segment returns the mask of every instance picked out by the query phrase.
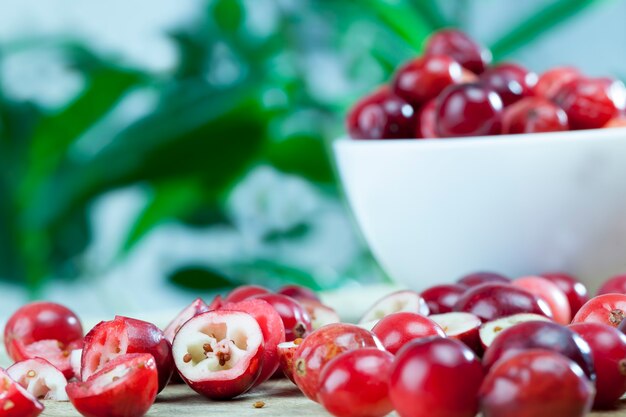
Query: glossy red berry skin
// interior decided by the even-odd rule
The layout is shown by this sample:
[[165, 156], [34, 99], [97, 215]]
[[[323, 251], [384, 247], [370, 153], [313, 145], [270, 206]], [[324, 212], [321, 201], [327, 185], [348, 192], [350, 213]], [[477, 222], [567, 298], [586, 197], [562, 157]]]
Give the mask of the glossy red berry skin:
[[540, 97], [527, 97], [520, 100], [504, 109], [502, 124], [502, 134], [509, 134], [536, 133], [545, 132], [567, 131], [569, 127], [566, 113], [559, 107], [550, 101]]
[[568, 274], [559, 272], [542, 273], [541, 276], [556, 284], [567, 296], [570, 306], [572, 316], [574, 316], [582, 306], [589, 300], [587, 288], [582, 283], [572, 276]]
[[452, 85], [445, 89], [437, 99], [436, 117], [437, 123], [437, 137], [457, 137], [474, 136], [495, 135], [501, 133], [501, 119], [503, 108], [502, 100], [492, 88], [479, 83]]
[[270, 304], [278, 313], [282, 319], [285, 330], [285, 341], [292, 341], [298, 338], [303, 338], [313, 330], [311, 319], [305, 308], [293, 298], [280, 294], [262, 294], [251, 297], [253, 299], [260, 299]]
[[232, 290], [220, 303], [219, 307], [224, 304], [231, 303], [239, 302], [254, 296], [264, 294], [269, 294], [270, 290], [264, 287], [256, 285], [242, 285]]
[[0, 415], [3, 417], [37, 417], [44, 409], [43, 404], [29, 392], [18, 383], [10, 378], [4, 369], [0, 369]]
[[618, 275], [611, 278], [604, 282], [597, 292], [597, 295], [599, 295], [611, 293], [615, 293], [626, 294], [626, 274], [621, 274], [623, 275]]
[[438, 324], [426, 317], [415, 313], [405, 312], [399, 312], [385, 316], [372, 328], [372, 332], [379, 338], [386, 350], [395, 355], [402, 347], [411, 341], [417, 339], [436, 336], [441, 337], [445, 337], [445, 332]]
[[512, 285], [522, 288], [533, 294], [544, 301], [548, 304], [552, 313], [553, 320], [558, 323], [564, 325], [570, 324], [572, 318], [571, 309], [567, 298], [564, 292], [554, 283], [540, 276], [526, 276], [513, 280]]
[[484, 417], [553, 417], [557, 416], [584, 417], [591, 408], [594, 392], [594, 386], [575, 363], [556, 353], [542, 350], [529, 350], [518, 354], [497, 363], [487, 375], [480, 389], [481, 412]]
[[416, 112], [413, 106], [393, 93], [389, 88], [385, 87], [365, 97], [355, 104], [348, 114], [346, 122], [349, 135], [354, 139], [399, 139], [414, 138], [416, 129]]
[[489, 283], [496, 283], [509, 284], [510, 282], [509, 278], [497, 273], [492, 272], [488, 272], [480, 271], [482, 272], [477, 272], [466, 275], [457, 280], [457, 284], [467, 287], [473, 287], [484, 284]]
[[500, 96], [505, 107], [509, 106], [525, 97], [531, 97], [534, 93], [533, 89], [537, 81], [537, 75], [521, 66], [513, 63], [502, 63], [485, 71], [480, 77], [481, 82], [490, 87]]
[[436, 99], [431, 99], [419, 109], [417, 117], [417, 124], [416, 137], [424, 139], [434, 139], [438, 137], [436, 131]]
[[591, 348], [586, 341], [571, 329], [549, 321], [528, 321], [516, 325], [502, 331], [495, 339], [485, 352], [482, 362], [486, 369], [491, 369], [498, 361], [505, 359], [518, 353], [532, 349], [542, 349], [552, 351], [562, 355], [576, 363], [592, 382], [596, 377]]
[[320, 303], [322, 301], [317, 294], [312, 290], [308, 288], [298, 285], [287, 285], [280, 288], [276, 293], [288, 296], [298, 301], [306, 300]]
[[363, 348], [343, 353], [330, 361], [324, 368], [320, 377], [319, 400], [326, 410], [337, 417], [382, 417], [394, 410], [389, 397], [388, 383], [390, 371], [394, 356], [388, 352], [373, 348]]
[[534, 92], [536, 96], [542, 97], [548, 100], [553, 100], [559, 89], [565, 84], [581, 76], [581, 74], [577, 69], [570, 67], [556, 67], [546, 71], [540, 75], [534, 88]]
[[479, 317], [484, 322], [520, 313], [530, 313], [542, 315], [551, 318], [551, 311], [546, 303], [524, 289], [518, 288], [511, 285], [494, 283], [495, 284], [483, 284], [472, 288], [462, 295], [456, 304], [453, 310], [458, 311], [471, 313]]
[[626, 88], [622, 82], [607, 78], [591, 78], [579, 77], [563, 85], [555, 95], [554, 100], [567, 114], [570, 128], [575, 130], [601, 128], [610, 120], [620, 115], [626, 107]]
[[444, 284], [431, 287], [421, 293], [429, 308], [430, 314], [440, 314], [452, 312], [454, 306], [463, 293], [467, 290], [467, 287], [459, 284]]
[[443, 55], [447, 55], [451, 57], [464, 67], [476, 74], [482, 73], [490, 63], [492, 58], [490, 51], [478, 44], [468, 36], [460, 31], [452, 29], [447, 29], [436, 32], [428, 40], [425, 49], [425, 54]]
[[391, 370], [389, 391], [392, 402], [400, 417], [474, 417], [478, 411], [478, 391], [484, 375], [483, 368], [473, 352], [461, 342], [455, 340], [433, 337], [414, 341], [405, 346], [398, 354]]
[[626, 294], [611, 293], [597, 296], [593, 298], [583, 305], [574, 317], [571, 323], [591, 322], [600, 323], [614, 327], [618, 327], [626, 316]]
[[396, 73], [392, 83], [393, 92], [397, 95], [413, 105], [418, 106], [439, 95], [443, 89], [450, 85], [462, 83], [462, 67], [452, 58], [446, 55], [426, 55], [412, 60], [401, 67]]
[[596, 374], [596, 395], [593, 408], [611, 408], [615, 406], [617, 401], [626, 391], [626, 336], [617, 329], [598, 323], [580, 323], [571, 325], [570, 328], [581, 336], [591, 347]]

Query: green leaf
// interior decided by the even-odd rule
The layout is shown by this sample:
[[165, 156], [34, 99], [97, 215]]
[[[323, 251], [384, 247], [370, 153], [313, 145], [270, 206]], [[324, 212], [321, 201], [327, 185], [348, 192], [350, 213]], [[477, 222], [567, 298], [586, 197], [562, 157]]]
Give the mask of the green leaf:
[[191, 290], [204, 291], [217, 290], [234, 287], [237, 283], [221, 272], [204, 266], [186, 266], [175, 271], [166, 277], [168, 281], [180, 287]]
[[243, 17], [243, 9], [241, 4], [239, 1], [231, 0], [217, 0], [212, 8], [212, 13], [215, 20], [219, 27], [226, 32], [235, 32], [240, 27]]
[[276, 168], [284, 172], [296, 174], [315, 182], [326, 183], [335, 183], [335, 179], [330, 161], [330, 157], [326, 150], [323, 138], [305, 134], [300, 134], [289, 137], [285, 139], [272, 141], [268, 145], [266, 151], [266, 156], [269, 162]]
[[422, 17], [422, 19], [429, 23], [430, 27], [434, 30], [452, 26], [451, 23], [444, 14], [440, 7], [438, 2], [434, 0], [410, 0], [411, 5]]
[[257, 259], [252, 261], [239, 263], [232, 266], [232, 275], [242, 282], [249, 283], [261, 283], [271, 288], [275, 288], [287, 284], [295, 284], [305, 286], [315, 290], [321, 289], [320, 285], [314, 277], [308, 272], [291, 265], [287, 265], [278, 261], [271, 259]]
[[554, 29], [559, 25], [564, 23], [574, 16], [592, 6], [600, 4], [603, 0], [558, 0], [550, 4], [544, 6], [542, 5], [536, 13], [525, 19], [519, 24], [502, 36], [491, 46], [491, 50], [496, 61], [501, 59], [509, 55], [520, 48], [529, 44], [546, 32]]

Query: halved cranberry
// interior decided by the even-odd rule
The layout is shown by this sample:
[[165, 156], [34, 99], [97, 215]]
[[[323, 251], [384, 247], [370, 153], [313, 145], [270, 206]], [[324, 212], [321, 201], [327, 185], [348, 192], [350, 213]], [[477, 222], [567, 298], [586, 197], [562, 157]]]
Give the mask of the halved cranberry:
[[84, 381], [88, 380], [94, 373], [103, 368], [106, 364], [117, 356], [129, 353], [149, 353], [154, 357], [159, 375], [159, 392], [165, 387], [170, 379], [174, 368], [171, 350], [171, 345], [167, 340], [163, 332], [151, 323], [126, 317], [116, 316], [114, 320], [99, 322], [86, 336], [82, 356], [81, 376]]
[[68, 401], [66, 390], [67, 380], [63, 373], [46, 360], [41, 358], [35, 358], [18, 362], [9, 367], [6, 371], [11, 378], [22, 386], [31, 394], [38, 399], [58, 401]]
[[238, 302], [257, 295], [265, 294], [269, 294], [271, 291], [264, 287], [256, 285], [242, 285], [232, 290], [225, 298], [222, 303], [222, 304]]
[[490, 272], [476, 272], [464, 276], [457, 280], [457, 284], [467, 287], [473, 287], [484, 284], [489, 283], [497, 283], [508, 284], [510, 283], [510, 279], [503, 275], [498, 273]]
[[319, 399], [321, 404], [333, 415], [337, 417], [382, 417], [394, 410], [389, 397], [388, 381], [391, 367], [394, 357], [390, 353], [373, 348], [364, 348], [345, 352], [331, 360], [324, 368], [320, 377]]
[[393, 354], [395, 354], [405, 345], [411, 341], [420, 338], [430, 337], [434, 336], [445, 337], [445, 332], [437, 323], [427, 317], [415, 313], [405, 312], [399, 312], [385, 316], [373, 327], [372, 332], [379, 338], [386, 350]]
[[488, 348], [499, 335], [505, 330], [518, 324], [530, 321], [551, 321], [546, 317], [541, 315], [526, 313], [521, 313], [496, 319], [482, 324], [479, 331], [480, 340], [483, 350]]
[[614, 293], [626, 294], [626, 274], [621, 274], [623, 275], [618, 275], [606, 280], [598, 290], [596, 295], [601, 295], [605, 294]]
[[432, 99], [429, 101], [420, 108], [417, 117], [417, 126], [416, 137], [419, 138], [429, 139], [430, 138], [437, 138], [436, 127], [436, 99]]
[[312, 329], [316, 330], [328, 324], [341, 322], [339, 315], [334, 309], [320, 302], [309, 300], [302, 300], [300, 302], [310, 316], [311, 320]]
[[346, 122], [349, 135], [354, 139], [396, 139], [411, 138], [415, 136], [416, 118], [416, 112], [413, 106], [403, 99], [392, 93], [389, 88], [383, 87], [374, 93], [365, 97], [355, 104], [348, 114]]
[[278, 345], [278, 350], [280, 365], [280, 369], [285, 376], [295, 384], [294, 373], [294, 357], [297, 349], [301, 343], [302, 343], [303, 339], [298, 339], [288, 342], [284, 342]]
[[478, 317], [470, 313], [453, 312], [432, 315], [428, 317], [438, 324], [444, 331], [447, 337], [458, 340], [463, 343], [478, 355], [482, 355], [483, 349], [480, 341], [479, 332], [482, 322]]
[[467, 69], [477, 74], [482, 73], [490, 63], [492, 58], [489, 50], [483, 47], [473, 40], [463, 32], [452, 29], [445, 29], [437, 32], [430, 36], [426, 44], [425, 49], [425, 54], [446, 55], [451, 57]]
[[281, 294], [261, 294], [252, 297], [252, 299], [260, 299], [270, 304], [275, 309], [282, 319], [285, 331], [285, 340], [290, 341], [304, 337], [313, 330], [310, 316], [299, 302], [292, 298]]
[[613, 293], [600, 295], [593, 298], [583, 305], [577, 313], [571, 323], [590, 322], [595, 322], [605, 324], [617, 328], [626, 316], [626, 294], [621, 294]]
[[570, 81], [580, 77], [581, 73], [577, 69], [570, 67], [556, 67], [546, 71], [540, 75], [534, 89], [535, 95], [549, 100], [553, 100], [556, 94], [561, 87], [562, 86]]
[[359, 322], [362, 324], [376, 321], [390, 314], [398, 312], [410, 312], [425, 315], [429, 315], [429, 310], [425, 301], [418, 292], [410, 290], [400, 290], [387, 295], [378, 300], [363, 316]]
[[101, 369], [86, 381], [67, 384], [67, 393], [71, 402], [78, 411], [85, 416], [92, 417], [140, 417], [146, 414], [156, 399], [159, 384], [157, 368], [153, 357], [148, 354], [129, 354], [118, 356], [109, 362]]
[[502, 130], [502, 134], [514, 134], [565, 131], [569, 128], [566, 113], [559, 107], [550, 101], [540, 97], [526, 97], [511, 105], [505, 108], [502, 121], [503, 125]]
[[447, 285], [445, 284], [431, 287], [422, 292], [421, 295], [424, 299], [429, 307], [430, 314], [439, 314], [452, 312], [454, 306], [463, 293], [468, 289], [464, 285], [452, 284]]
[[392, 86], [394, 93], [416, 107], [439, 95], [443, 89], [450, 85], [462, 83], [462, 72], [460, 64], [448, 55], [438, 55], [430, 54], [412, 60], [398, 69], [392, 82]]
[[505, 107], [514, 103], [525, 97], [529, 97], [533, 95], [533, 89], [538, 80], [536, 74], [517, 64], [507, 62], [499, 64], [485, 71], [480, 77], [481, 82], [490, 87], [500, 96]]
[[31, 394], [18, 383], [11, 378], [4, 370], [0, 368], [0, 414], [3, 417], [37, 417], [44, 410], [44, 406]]
[[512, 283], [512, 285], [522, 288], [533, 294], [544, 301], [548, 304], [552, 313], [553, 320], [560, 324], [565, 325], [569, 324], [572, 318], [571, 311], [568, 300], [565, 294], [557, 285], [542, 277], [536, 276], [528, 276], [515, 279]]
[[220, 310], [206, 312], [194, 317], [183, 325], [175, 337], [172, 349], [176, 366], [182, 378], [195, 391], [211, 399], [229, 399], [242, 394], [252, 388], [261, 372], [264, 353], [264, 340], [262, 330], [255, 318], [244, 312]]
[[400, 416], [459, 417], [474, 417], [478, 411], [478, 390], [483, 379], [483, 368], [474, 354], [467, 346], [456, 340], [435, 337], [433, 338], [416, 340], [405, 346], [398, 354], [391, 370], [389, 390], [392, 403]]
[[594, 386], [586, 377], [578, 365], [557, 353], [543, 350], [529, 350], [516, 354], [497, 363], [487, 375], [480, 389], [480, 400], [482, 415], [486, 417], [585, 417], [590, 410], [594, 394]]
[[579, 77], [563, 85], [556, 94], [554, 100], [567, 114], [570, 127], [575, 130], [601, 128], [611, 119], [621, 114], [626, 107], [626, 89], [623, 82], [607, 78], [591, 78]]
[[209, 310], [209, 308], [206, 304], [201, 298], [197, 298], [188, 306], [179, 313], [168, 325], [164, 330], [164, 334], [167, 340], [171, 343], [173, 340], [176, 333], [183, 324], [190, 319], [196, 315], [205, 312]]
[[567, 296], [570, 305], [572, 317], [574, 316], [582, 306], [589, 300], [587, 288], [579, 280], [568, 274], [560, 272], [550, 272], [541, 274], [541, 276], [556, 284]]
[[301, 302], [305, 300], [319, 302], [321, 302], [321, 300], [317, 294], [317, 293], [310, 289], [299, 285], [285, 285], [278, 290], [277, 293], [288, 296], [296, 300]]

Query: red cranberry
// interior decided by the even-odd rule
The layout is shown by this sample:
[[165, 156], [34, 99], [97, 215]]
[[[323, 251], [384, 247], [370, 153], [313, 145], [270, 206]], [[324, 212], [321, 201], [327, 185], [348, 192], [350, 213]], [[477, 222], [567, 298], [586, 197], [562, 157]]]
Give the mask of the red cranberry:
[[450, 284], [446, 285], [439, 285], [431, 287], [422, 292], [421, 294], [428, 306], [431, 314], [439, 314], [452, 312], [454, 306], [463, 293], [467, 290], [467, 287], [459, 284]]
[[557, 272], [550, 273], [544, 273], [540, 275], [554, 283], [566, 294], [570, 305], [572, 316], [576, 314], [580, 308], [589, 300], [586, 286], [572, 276], [568, 274]]
[[529, 349], [541, 349], [553, 351], [567, 357], [579, 366], [591, 381], [595, 380], [594, 364], [591, 349], [587, 342], [571, 329], [549, 321], [527, 321], [513, 326], [501, 332], [487, 349], [483, 358], [483, 364], [488, 370], [498, 361]]
[[490, 272], [476, 272], [464, 276], [459, 279], [457, 283], [466, 287], [472, 287], [480, 285], [487, 283], [501, 283], [506, 284], [510, 283], [510, 279], [498, 273]]
[[415, 339], [434, 336], [445, 337], [445, 332], [437, 323], [426, 317], [418, 314], [407, 312], [399, 312], [388, 315], [383, 318], [373, 327], [372, 332], [379, 338], [383, 345], [390, 353], [395, 354], [405, 345], [409, 342]]
[[452, 85], [445, 89], [438, 98], [436, 111], [437, 123], [437, 137], [454, 137], [473, 136], [493, 135], [501, 133], [501, 118], [503, 106], [501, 98], [491, 87], [476, 83], [469, 84]]
[[557, 67], [546, 71], [540, 75], [534, 89], [535, 95], [550, 100], [552, 100], [558, 91], [562, 86], [570, 81], [580, 77], [581, 75], [577, 69], [570, 67]]
[[506, 108], [503, 113], [502, 124], [502, 134], [509, 134], [534, 133], [544, 132], [563, 131], [568, 130], [567, 115], [563, 110], [550, 101], [540, 97], [526, 97]]
[[339, 417], [382, 417], [394, 410], [389, 397], [388, 381], [391, 367], [394, 357], [388, 352], [373, 348], [363, 348], [356, 350], [345, 352], [331, 360], [324, 368], [320, 377], [319, 399], [321, 404], [333, 415]]
[[481, 81], [493, 89], [500, 97], [505, 107], [514, 103], [525, 97], [533, 96], [533, 89], [537, 81], [537, 75], [521, 66], [513, 63], [502, 63], [485, 71], [480, 77]]
[[606, 294], [611, 293], [615, 293], [626, 294], [626, 274], [618, 275], [611, 278], [604, 282], [602, 286], [598, 289], [597, 294], [598, 295]]
[[603, 127], [608, 121], [617, 116], [626, 109], [626, 88], [622, 82], [606, 78], [588, 78], [580, 77], [563, 85], [556, 94], [554, 100], [567, 114], [570, 127], [575, 130], [599, 128]]
[[440, 30], [428, 39], [425, 49], [425, 54], [447, 55], [451, 57], [467, 69], [477, 74], [481, 74], [490, 63], [492, 58], [490, 51], [478, 44], [464, 33], [460, 31], [452, 29]]
[[530, 350], [511, 357], [498, 363], [486, 377], [480, 389], [480, 402], [483, 417], [583, 417], [590, 411], [595, 388], [575, 363], [554, 352], [539, 350]]
[[560, 324], [565, 325], [569, 324], [572, 318], [571, 311], [568, 300], [565, 294], [557, 285], [542, 277], [536, 276], [528, 276], [515, 279], [512, 283], [512, 285], [525, 289], [539, 298], [545, 301], [549, 306], [553, 316], [554, 321]]
[[258, 294], [250, 298], [255, 299], [260, 299], [270, 304], [278, 313], [282, 319], [285, 330], [285, 341], [291, 341], [304, 337], [312, 331], [312, 321], [302, 304], [290, 297], [280, 294]]
[[350, 111], [347, 117], [347, 129], [352, 139], [394, 139], [411, 138], [415, 136], [416, 116], [413, 106], [401, 98], [392, 93], [389, 88], [383, 87], [376, 92], [360, 100]]
[[224, 300], [220, 300], [216, 307], [218, 308], [223, 304], [239, 302], [259, 294], [268, 294], [271, 292], [266, 288], [261, 286], [255, 285], [243, 285], [234, 289], [226, 296]]
[[581, 336], [591, 347], [591, 351], [597, 376], [596, 381], [596, 395], [594, 403], [594, 408], [610, 408], [615, 406], [617, 401], [626, 391], [626, 336], [617, 329], [598, 323], [581, 323], [571, 325], [570, 328]]
[[600, 295], [593, 298], [583, 305], [577, 313], [571, 323], [589, 322], [593, 322], [605, 324], [616, 328], [626, 316], [626, 295], [613, 293]]
[[494, 340], [505, 330], [515, 326], [521, 323], [532, 321], [550, 321], [552, 320], [544, 316], [530, 313], [522, 313], [504, 317], [487, 322], [480, 326], [479, 337], [483, 353], [488, 347], [492, 345]]
[[478, 390], [483, 378], [483, 369], [473, 352], [459, 341], [435, 337], [413, 341], [405, 346], [398, 354], [391, 371], [389, 390], [392, 402], [400, 417], [426, 416], [433, 417], [474, 417], [478, 411]]
[[287, 285], [280, 288], [276, 293], [288, 296], [298, 301], [306, 300], [316, 302], [321, 302], [319, 296], [312, 290], [308, 288], [298, 285]]
[[547, 304], [526, 290], [509, 285], [496, 283], [494, 284], [484, 284], [470, 289], [464, 294], [463, 294], [454, 307], [455, 311], [468, 312], [477, 316], [484, 322], [511, 315], [521, 313], [532, 313], [551, 317], [551, 313]]
[[426, 102], [438, 96], [443, 89], [450, 85], [460, 83], [462, 79], [462, 72], [461, 67], [455, 60], [448, 56], [444, 55], [427, 55], [415, 59], [402, 66], [397, 72], [392, 83], [394, 93], [403, 98], [408, 102], [416, 106]]
[[471, 349], [478, 355], [483, 355], [483, 349], [479, 334], [482, 323], [478, 317], [470, 313], [454, 312], [430, 315], [429, 318], [438, 324], [444, 331], [447, 337], [458, 340], [463, 343]]
[[432, 99], [422, 106], [418, 113], [417, 118], [417, 126], [416, 137], [425, 139], [432, 138], [437, 138], [436, 127], [436, 99]]

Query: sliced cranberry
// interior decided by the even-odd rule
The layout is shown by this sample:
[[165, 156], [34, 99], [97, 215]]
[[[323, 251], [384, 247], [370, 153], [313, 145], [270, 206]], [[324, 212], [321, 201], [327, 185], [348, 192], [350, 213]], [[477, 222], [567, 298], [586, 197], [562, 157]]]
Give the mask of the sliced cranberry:
[[17, 382], [36, 398], [41, 400], [68, 401], [66, 390], [67, 380], [63, 373], [46, 360], [41, 358], [36, 358], [18, 362], [7, 369], [7, 373], [13, 380]]
[[556, 284], [567, 296], [570, 306], [572, 316], [576, 314], [580, 308], [589, 300], [587, 288], [577, 279], [569, 274], [558, 272], [541, 273], [541, 276]]
[[581, 73], [577, 69], [570, 67], [556, 67], [546, 71], [540, 75], [534, 89], [535, 95], [549, 100], [553, 100], [556, 94], [561, 87], [568, 82], [580, 77]]
[[288, 342], [284, 342], [278, 345], [278, 349], [280, 365], [280, 369], [285, 376], [295, 384], [294, 373], [294, 359], [297, 348], [302, 343], [303, 339], [298, 339]]
[[462, 83], [462, 73], [461, 66], [452, 58], [446, 55], [433, 55], [431, 54], [416, 58], [403, 66], [397, 71], [393, 80], [392, 85], [394, 93], [401, 97], [416, 107], [436, 97], [449, 85]]
[[476, 83], [455, 85], [446, 88], [437, 99], [437, 107], [436, 111], [437, 129], [437, 137], [452, 137], [475, 136], [493, 135], [501, 133], [501, 119], [503, 106], [502, 101], [497, 93], [491, 87]]
[[389, 88], [384, 87], [357, 102], [347, 115], [347, 129], [350, 136], [354, 139], [396, 139], [411, 138], [415, 136], [416, 114], [414, 107], [403, 99], [392, 93]]
[[267, 294], [271, 291], [264, 287], [256, 285], [244, 285], [236, 288], [231, 291], [225, 298], [222, 303], [222, 304], [238, 302], [257, 295]]
[[626, 294], [626, 274], [621, 274], [623, 275], [618, 275], [611, 278], [604, 282], [598, 290], [596, 295], [601, 295], [605, 294], [614, 293]]
[[551, 321], [547, 317], [540, 315], [528, 313], [521, 313], [496, 319], [485, 323], [481, 325], [479, 332], [480, 341], [483, 349], [483, 351], [492, 345], [493, 341], [505, 330], [524, 322], [533, 321]]
[[18, 383], [11, 378], [4, 370], [0, 368], [0, 414], [3, 417], [37, 417], [44, 410], [44, 406], [31, 394]]
[[467, 287], [459, 284], [445, 284], [431, 287], [422, 292], [421, 295], [426, 302], [429, 308], [430, 314], [439, 314], [452, 312], [454, 306], [463, 293], [467, 290]]
[[533, 294], [547, 303], [552, 313], [553, 320], [560, 324], [565, 325], [569, 324], [572, 318], [570, 306], [566, 295], [557, 285], [542, 277], [538, 276], [528, 276], [515, 279], [512, 283], [512, 285], [522, 288]]
[[282, 319], [285, 330], [286, 341], [292, 341], [298, 338], [302, 338], [309, 334], [313, 329], [311, 319], [302, 304], [290, 297], [280, 294], [261, 294], [252, 297], [252, 299], [260, 299], [270, 304], [278, 313]]
[[510, 279], [503, 275], [498, 273], [490, 272], [476, 272], [463, 276], [456, 282], [460, 285], [467, 287], [473, 287], [487, 283], [499, 283], [506, 284], [510, 283]]
[[400, 312], [410, 312], [425, 315], [429, 315], [429, 310], [425, 301], [418, 292], [410, 290], [400, 290], [387, 295], [378, 300], [363, 316], [359, 322], [361, 324], [373, 322], [393, 313]]
[[432, 315], [428, 317], [438, 324], [444, 331], [447, 337], [458, 340], [467, 346], [478, 355], [482, 355], [483, 349], [481, 344], [479, 332], [482, 322], [478, 317], [470, 313], [453, 312]]
[[492, 58], [490, 51], [478, 44], [463, 32], [452, 29], [441, 30], [430, 36], [427, 42], [425, 49], [425, 54], [447, 55], [451, 57], [467, 69], [477, 74], [482, 73], [490, 63]]
[[502, 130], [502, 134], [513, 134], [532, 133], [562, 131], [566, 131], [569, 127], [566, 113], [559, 107], [550, 101], [540, 97], [526, 97], [511, 105], [505, 108], [502, 121], [503, 125]]
[[514, 103], [525, 97], [529, 97], [533, 95], [533, 89], [537, 81], [537, 75], [521, 66], [513, 63], [502, 63], [485, 71], [480, 77], [481, 82], [492, 88], [500, 97], [505, 107]]
[[372, 332], [379, 338], [386, 350], [395, 355], [402, 347], [411, 341], [416, 339], [435, 336], [445, 337], [445, 331], [436, 323], [427, 317], [415, 313], [403, 312], [399, 312], [385, 316], [373, 327]]
[[418, 113], [417, 118], [417, 128], [416, 137], [425, 139], [432, 138], [437, 138], [436, 127], [436, 99], [432, 99], [421, 107]]
[[171, 343], [173, 340], [176, 333], [183, 324], [194, 316], [209, 310], [209, 308], [206, 304], [201, 298], [197, 298], [188, 306], [179, 313], [168, 325], [165, 329], [164, 332], [166, 339]]
[[340, 318], [337, 312], [332, 308], [319, 302], [308, 300], [302, 300], [301, 303], [311, 318], [312, 329], [316, 330], [328, 324], [341, 322]]
[[593, 322], [605, 324], [617, 328], [626, 316], [626, 295], [613, 293], [600, 295], [593, 298], [583, 305], [574, 317], [571, 323], [589, 322]]

